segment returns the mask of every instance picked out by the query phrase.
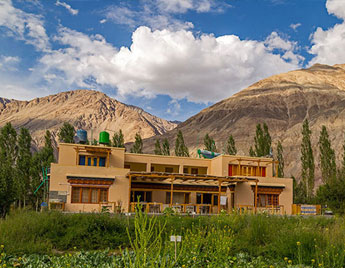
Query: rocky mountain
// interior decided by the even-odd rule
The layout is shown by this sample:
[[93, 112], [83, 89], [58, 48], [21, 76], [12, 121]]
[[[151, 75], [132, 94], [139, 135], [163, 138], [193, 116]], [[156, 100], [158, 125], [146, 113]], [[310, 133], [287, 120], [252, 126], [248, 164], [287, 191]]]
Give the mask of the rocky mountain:
[[176, 127], [176, 124], [149, 114], [142, 109], [135, 106], [127, 105], [109, 97], [103, 93], [97, 91], [85, 90], [75, 90], [26, 101], [11, 100], [0, 98], [0, 127], [9, 121], [17, 129], [24, 127], [29, 129], [35, 142], [38, 147], [42, 145], [44, 141], [44, 134], [47, 129], [51, 131], [57, 141], [57, 133], [63, 122], [69, 122], [77, 128], [82, 128], [88, 131], [88, 139], [98, 138], [99, 131], [107, 130], [112, 137], [113, 132], [122, 129], [126, 142], [133, 141], [136, 133], [139, 132], [144, 139], [158, 134], [162, 134]]
[[155, 138], [168, 138], [173, 151], [176, 134], [179, 129], [183, 132], [186, 144], [195, 155], [196, 148], [203, 148], [203, 136], [208, 133], [214, 138], [219, 151], [223, 150], [227, 138], [231, 133], [234, 137], [239, 154], [248, 155], [250, 145], [252, 145], [257, 123], [267, 123], [272, 137], [274, 151], [278, 140], [281, 140], [284, 149], [285, 167], [285, 176], [300, 176], [300, 146], [302, 137], [301, 132], [303, 120], [309, 118], [312, 134], [312, 142], [317, 170], [316, 175], [320, 176], [318, 165], [318, 142], [321, 126], [326, 126], [339, 163], [343, 151], [345, 120], [345, 64], [331, 66], [317, 64], [309, 68], [276, 75], [260, 81], [232, 96], [209, 107], [182, 123], [175, 129], [160, 136], [144, 140], [144, 151], [153, 151]]

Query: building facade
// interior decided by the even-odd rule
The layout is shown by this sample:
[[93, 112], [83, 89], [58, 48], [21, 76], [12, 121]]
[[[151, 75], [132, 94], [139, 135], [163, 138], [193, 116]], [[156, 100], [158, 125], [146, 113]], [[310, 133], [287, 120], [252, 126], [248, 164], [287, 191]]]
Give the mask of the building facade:
[[291, 214], [291, 208], [293, 201], [293, 183], [291, 178], [274, 178], [274, 171], [278, 164], [270, 158], [221, 155], [211, 159], [126, 153], [124, 148], [59, 143], [58, 163], [52, 163], [50, 171], [49, 200], [50, 206], [59, 205], [66, 211], [73, 212], [99, 212], [103, 210], [108, 210], [112, 212], [132, 212], [137, 202], [141, 203], [144, 210], [151, 213], [161, 213], [167, 208], [171, 208], [181, 213], [212, 214], [218, 213], [222, 210], [230, 211], [237, 210], [266, 211], [270, 213]]

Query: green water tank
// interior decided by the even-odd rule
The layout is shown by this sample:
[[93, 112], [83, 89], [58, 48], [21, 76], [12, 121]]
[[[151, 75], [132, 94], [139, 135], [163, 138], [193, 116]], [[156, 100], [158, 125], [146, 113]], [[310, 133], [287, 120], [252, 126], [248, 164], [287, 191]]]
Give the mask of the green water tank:
[[99, 137], [99, 143], [102, 144], [109, 144], [109, 133], [105, 131], [101, 131], [103, 132], [100, 132]]

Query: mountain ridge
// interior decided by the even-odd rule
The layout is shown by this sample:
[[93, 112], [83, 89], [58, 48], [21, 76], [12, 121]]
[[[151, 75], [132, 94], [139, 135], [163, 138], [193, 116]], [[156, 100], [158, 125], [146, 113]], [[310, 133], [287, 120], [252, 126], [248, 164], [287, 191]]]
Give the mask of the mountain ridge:
[[82, 128], [89, 131], [89, 139], [97, 138], [97, 134], [103, 130], [109, 131], [112, 137], [113, 132], [122, 129], [126, 142], [133, 141], [136, 133], [140, 133], [144, 138], [163, 133], [176, 127], [176, 124], [155, 116], [145, 111], [141, 108], [131, 105], [127, 105], [114, 99], [99, 91], [80, 89], [62, 92], [39, 98], [35, 98], [29, 101], [9, 100], [4, 98], [0, 98], [0, 127], [8, 122], [12, 123], [16, 129], [23, 127], [28, 128], [31, 133], [36, 146], [39, 147], [43, 145], [44, 132], [48, 129], [52, 132], [53, 137], [57, 142], [57, 133], [63, 122], [69, 122], [77, 128]]

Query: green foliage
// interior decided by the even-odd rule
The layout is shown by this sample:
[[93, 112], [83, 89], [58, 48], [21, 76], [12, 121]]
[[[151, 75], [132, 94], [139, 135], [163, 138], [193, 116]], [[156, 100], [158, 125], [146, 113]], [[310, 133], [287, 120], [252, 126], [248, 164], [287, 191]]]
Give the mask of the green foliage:
[[29, 131], [25, 128], [21, 128], [20, 133], [18, 137], [18, 157], [16, 162], [17, 176], [17, 198], [19, 201], [19, 206], [23, 205], [25, 208], [28, 197], [28, 188], [29, 190], [31, 185], [32, 179], [31, 181], [32, 170], [31, 172], [33, 157], [32, 159], [31, 147], [31, 143], [32, 139]]
[[94, 138], [91, 142], [91, 145], [95, 145], [94, 146], [98, 145], [98, 141]]
[[252, 146], [251, 147], [250, 145], [249, 154], [251, 157], [255, 157], [255, 152]]
[[[14, 263], [20, 261], [23, 267], [203, 267], [206, 262], [209, 267], [241, 267], [245, 268], [254, 267], [306, 267], [326, 267], [339, 268], [343, 267], [345, 258], [345, 234], [343, 230], [345, 221], [342, 217], [329, 218], [319, 217], [288, 217], [261, 215], [240, 215], [236, 214], [205, 217], [183, 217], [175, 215], [157, 217], [144, 214], [139, 210], [134, 219], [106, 214], [64, 214], [56, 212], [45, 213], [21, 212], [12, 214], [0, 223], [0, 244], [5, 244], [5, 252], [1, 252], [2, 264], [6, 263], [8, 267], [12, 267]], [[14, 254], [31, 253], [50, 253], [54, 250], [61, 251], [70, 250], [62, 256], [32, 255], [25, 255], [19, 260]], [[175, 264], [174, 243], [169, 241], [170, 235], [182, 235], [182, 242], [177, 244], [177, 256]], [[84, 250], [102, 250], [108, 247], [114, 248], [118, 246], [127, 247], [118, 254], [113, 254], [109, 251], [84, 252]]]
[[170, 146], [169, 142], [167, 138], [166, 137], [163, 141], [162, 146], [162, 154], [165, 155], [170, 155]]
[[187, 146], [185, 145], [183, 135], [181, 130], [179, 130], [177, 134], [177, 136], [175, 144], [175, 155], [178, 156], [182, 156], [189, 157], [189, 151]]
[[271, 137], [269, 133], [267, 124], [265, 122], [261, 128], [261, 124], [257, 124], [256, 129], [256, 134], [254, 138], [254, 150], [251, 146], [250, 155], [253, 156], [260, 157], [269, 155], [270, 154], [271, 146]]
[[278, 176], [279, 178], [283, 178], [284, 176], [284, 163], [283, 152], [283, 148], [280, 140], [278, 141], [277, 150], [277, 159], [279, 163], [278, 164]]
[[130, 151], [132, 153], [142, 154], [143, 152], [142, 153], [143, 142], [141, 137], [139, 133], [136, 133], [135, 137], [135, 141]]
[[125, 148], [124, 141], [124, 137], [121, 129], [120, 128], [119, 132], [115, 132], [112, 139], [112, 146], [115, 147], [121, 148]]
[[15, 164], [17, 157], [17, 144], [16, 146], [17, 138], [17, 134], [11, 123], [7, 123], [0, 131], [0, 218], [6, 216], [10, 209], [11, 204], [15, 201], [17, 196], [16, 185], [16, 173]]
[[331, 146], [331, 142], [330, 142], [328, 133], [326, 128], [323, 124], [319, 139], [320, 161], [320, 162], [322, 177], [323, 182], [325, 183], [329, 180], [335, 179], [336, 175], [336, 170], [335, 153]]
[[232, 135], [230, 135], [227, 141], [226, 150], [226, 154], [232, 155], [236, 155], [237, 151], [234, 139]]
[[320, 186], [317, 191], [317, 198], [319, 202], [326, 205], [331, 208], [331, 209], [334, 213], [345, 214], [345, 175], [344, 173], [340, 173], [335, 177], [337, 178], [328, 178], [325, 183], [325, 184]]
[[161, 155], [163, 154], [161, 146], [160, 141], [159, 139], [156, 139], [154, 153], [156, 155]]
[[302, 169], [301, 176], [306, 192], [306, 196], [307, 200], [311, 199], [313, 197], [314, 181], [314, 172], [315, 168], [313, 152], [310, 139], [311, 134], [311, 130], [309, 128], [309, 123], [307, 119], [303, 122], [302, 133], [301, 156], [301, 161]]
[[204, 138], [204, 149], [212, 152], [217, 152], [217, 150], [214, 139], [211, 137], [210, 137], [208, 133], [207, 133]]
[[58, 135], [60, 142], [69, 143], [74, 143], [75, 130], [73, 126], [69, 123], [68, 122], [64, 122], [63, 126], [60, 129]]

